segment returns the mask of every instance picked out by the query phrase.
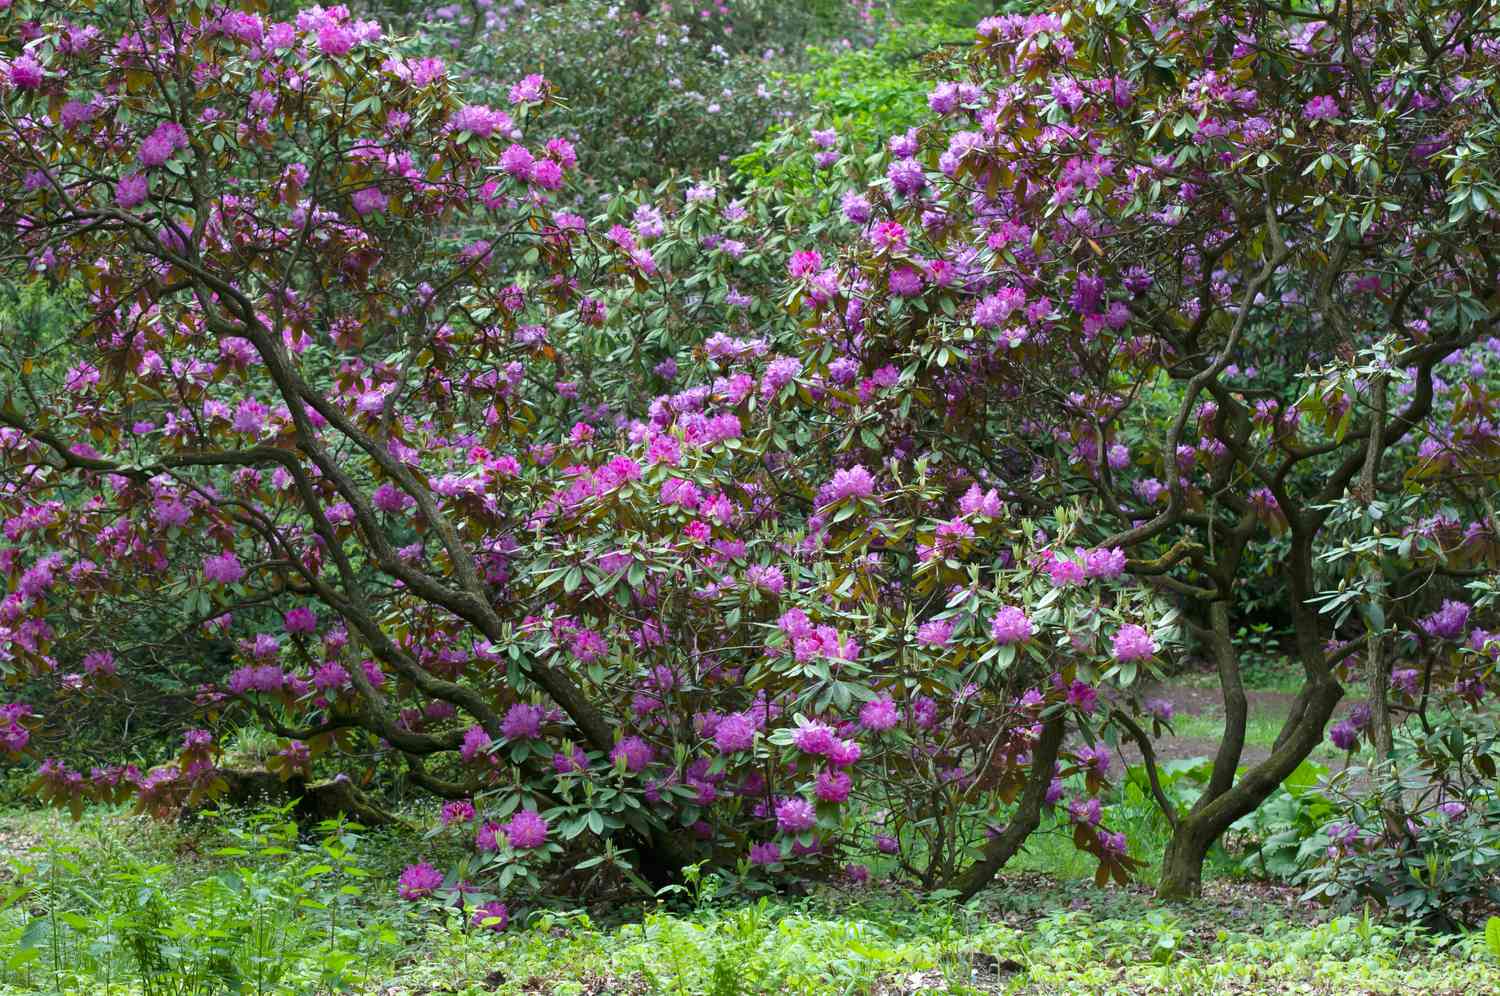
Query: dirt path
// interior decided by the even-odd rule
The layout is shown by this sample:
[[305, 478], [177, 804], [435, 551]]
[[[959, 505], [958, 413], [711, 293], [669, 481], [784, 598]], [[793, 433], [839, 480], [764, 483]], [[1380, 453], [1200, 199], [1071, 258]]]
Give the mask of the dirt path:
[[[1173, 730], [1201, 729], [1205, 723], [1222, 725], [1224, 716], [1221, 694], [1217, 688], [1184, 683], [1167, 683], [1154, 686], [1142, 694], [1144, 699], [1162, 699], [1172, 704], [1174, 716]], [[1246, 742], [1241, 764], [1256, 765], [1270, 756], [1274, 732], [1288, 714], [1295, 699], [1295, 694], [1273, 691], [1247, 691], [1248, 718]], [[1154, 746], [1159, 760], [1176, 760], [1214, 756], [1221, 742], [1221, 735], [1175, 732], [1156, 739]], [[1342, 759], [1342, 754], [1325, 740], [1314, 752], [1313, 759], [1319, 763], [1329, 765]], [[1345, 698], [1335, 710], [1334, 721], [1348, 713], [1359, 701]], [[1141, 756], [1133, 744], [1125, 744], [1122, 749], [1129, 764], [1139, 763]]]

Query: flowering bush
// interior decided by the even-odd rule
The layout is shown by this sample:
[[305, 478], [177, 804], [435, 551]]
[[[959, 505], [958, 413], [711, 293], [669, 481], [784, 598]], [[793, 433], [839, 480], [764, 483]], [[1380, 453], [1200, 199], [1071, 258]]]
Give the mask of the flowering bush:
[[[1356, 792], [1346, 788], [1336, 817], [1306, 839], [1299, 851], [1297, 881], [1308, 887], [1304, 897], [1323, 900], [1344, 909], [1369, 900], [1430, 928], [1449, 931], [1474, 920], [1494, 902], [1494, 876], [1500, 868], [1500, 814], [1491, 791], [1463, 791], [1450, 782], [1435, 786], [1427, 780], [1431, 770], [1426, 764], [1400, 768], [1399, 777], [1382, 780], [1378, 792]], [[1394, 809], [1402, 814], [1396, 821], [1387, 817]]]
[[[153, 11], [117, 45], [59, 20], [38, 25], [47, 72], [11, 71], [5, 128], [48, 157], [8, 162], [6, 208], [23, 235], [19, 265], [91, 286], [87, 316], [66, 366], [38, 357], [20, 377], [53, 386], [60, 407], [14, 411], [6, 454], [33, 479], [13, 490], [14, 660], [31, 672], [55, 670], [69, 635], [55, 631], [48, 593], [67, 590], [76, 607], [96, 612], [145, 582], [236, 642], [239, 661], [198, 699], [207, 717], [242, 708], [288, 739], [288, 771], [369, 738], [406, 759], [412, 779], [445, 796], [486, 798], [475, 843], [508, 879], [585, 833], [633, 842], [649, 872], [668, 874], [701, 848], [731, 863], [779, 835], [778, 860], [817, 869], [871, 844], [857, 831], [876, 813], [929, 880], [957, 876], [983, 827], [948, 821], [949, 807], [990, 812], [1034, 761], [1032, 825], [1059, 751], [1072, 663], [1038, 646], [1022, 669], [1016, 650], [986, 652], [982, 628], [957, 639], [977, 661], [951, 674], [929, 674], [925, 659], [951, 648], [951, 625], [928, 626], [927, 653], [895, 653], [916, 599], [930, 600], [935, 577], [909, 592], [901, 618], [882, 598], [875, 549], [944, 489], [878, 480], [863, 466], [829, 468], [826, 441], [797, 457], [796, 412], [822, 419], [794, 355], [771, 356], [767, 339], [711, 337], [693, 364], [711, 376], [622, 426], [599, 399], [629, 399], [635, 365], [578, 386], [625, 315], [646, 314], [675, 257], [659, 209], [643, 203], [625, 225], [594, 231], [554, 200], [577, 159], [570, 143], [528, 130], [554, 91], [540, 76], [517, 82], [504, 109], [459, 98], [440, 62], [401, 55], [375, 24], [316, 7], [283, 24], [231, 11], [195, 23]], [[157, 812], [216, 789], [211, 736], [197, 734], [174, 766], [97, 769], [87, 777], [48, 760], [37, 790], [61, 804], [133, 790]], [[747, 222], [748, 213], [701, 184], [684, 192], [680, 224]], [[865, 739], [854, 717], [862, 703], [895, 693], [902, 713]], [[969, 515], [983, 531], [1001, 530], [999, 498], [976, 493]], [[1079, 836], [1116, 875], [1127, 866], [1090, 825]], [[30, 712], [18, 704], [7, 744], [22, 751]], [[723, 237], [681, 245], [735, 263]], [[859, 640], [837, 626], [848, 610], [870, 616]], [[956, 552], [975, 527], [964, 523], [932, 549]], [[905, 771], [902, 779], [854, 778], [880, 764]], [[472, 243], [462, 233], [481, 222], [501, 237]], [[530, 261], [526, 274], [503, 278], [498, 260]], [[408, 892], [431, 891], [431, 874], [418, 866]], [[806, 494], [781, 508], [776, 481]], [[975, 613], [989, 596], [971, 587], [964, 602]], [[155, 87], [174, 95], [164, 120]], [[650, 374], [671, 383], [666, 358]], [[895, 386], [886, 373], [863, 391]]]
[[1492, 578], [1469, 583], [1466, 600], [1444, 599], [1431, 611], [1415, 616], [1427, 599], [1408, 592], [1402, 598], [1374, 597], [1369, 604], [1390, 609], [1394, 620], [1408, 627], [1371, 641], [1368, 702], [1358, 703], [1327, 731], [1331, 743], [1349, 753], [1352, 764], [1331, 780], [1332, 811], [1299, 850], [1300, 880], [1308, 886], [1307, 894], [1345, 907], [1370, 899], [1435, 928], [1452, 929], [1492, 902], [1500, 813], [1493, 787], [1499, 738], [1486, 687], [1500, 658], [1500, 637], [1473, 623], [1476, 618], [1493, 618], [1497, 591]]
[[783, 75], [800, 63], [802, 47], [813, 40], [860, 37], [870, 30], [848, 2], [821, 3], [647, 4], [639, 6], [595, 0], [573, 0], [567, 3], [488, 7], [483, 24], [471, 23], [468, 11], [439, 7], [438, 15], [452, 11], [456, 20], [427, 25], [433, 39], [451, 38], [451, 49], [443, 53], [477, 98], [498, 103], [511, 81], [542, 67], [565, 100], [549, 118], [552, 130], [576, 143], [582, 166], [577, 194], [608, 194], [643, 180], [653, 185], [672, 173], [718, 169], [765, 131], [767, 126], [800, 106], [805, 96]]
[[[297, 760], [375, 755], [404, 763], [412, 782], [472, 807], [453, 811], [503, 888], [583, 840], [661, 880], [702, 859], [749, 876], [843, 873], [879, 852], [920, 881], [977, 891], [1056, 805], [1106, 880], [1131, 873], [1124, 839], [1099, 819], [1112, 746], [1133, 739], [1173, 830], [1161, 890], [1192, 894], [1211, 842], [1268, 796], [1320, 740], [1342, 690], [1336, 667], [1374, 639], [1336, 598], [1315, 605], [1350, 506], [1393, 490], [1473, 517], [1409, 543], [1413, 565], [1491, 567], [1494, 524], [1468, 484], [1494, 481], [1488, 401], [1441, 378], [1443, 363], [1486, 362], [1490, 241], [1488, 55], [1461, 17], [1435, 51], [1416, 12], [1363, 25], [1230, 3], [1194, 8], [1087, 2], [1044, 14], [987, 18], [928, 95], [926, 122], [857, 157], [835, 128], [811, 130], [805, 152], [828, 178], [825, 191], [669, 180], [588, 220], [565, 209], [580, 151], [545, 127], [555, 84], [529, 75], [485, 103], [342, 8], [310, 8], [285, 24], [234, 11], [180, 18], [149, 6], [107, 33], [63, 3], [17, 3], [31, 40], [6, 52], [4, 107], [0, 190], [15, 268], [88, 287], [88, 314], [67, 354], [17, 357], [5, 409], [8, 669], [48, 673], [103, 647], [73, 647], [63, 613], [100, 613], [140, 589], [188, 604], [197, 624], [231, 638], [238, 659], [197, 701], [208, 719], [237, 709], [297, 744]], [[1285, 596], [1306, 681], [1274, 752], [1239, 775], [1246, 707], [1231, 633], [1246, 544], [1276, 532], [1290, 536]], [[1227, 731], [1203, 793], [1183, 812], [1159, 788], [1139, 688], [1190, 632], [1206, 640], [1221, 673]], [[212, 742], [195, 737], [177, 764], [145, 772], [43, 765], [39, 788], [60, 803], [132, 789], [153, 809], [213, 788]], [[1463, 628], [1458, 609], [1439, 609], [1432, 633]], [[1410, 79], [1391, 66], [1442, 65]]]

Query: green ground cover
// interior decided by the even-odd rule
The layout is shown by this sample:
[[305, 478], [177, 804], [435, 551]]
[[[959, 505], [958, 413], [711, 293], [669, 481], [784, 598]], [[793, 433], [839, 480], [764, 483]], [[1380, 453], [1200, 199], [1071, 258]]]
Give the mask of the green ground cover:
[[303, 837], [274, 815], [241, 813], [186, 825], [159, 825], [122, 813], [90, 815], [76, 825], [53, 813], [10, 811], [0, 821], [6, 868], [0, 926], [0, 993], [360, 993], [408, 996], [441, 993], [953, 993], [1490, 992], [1500, 988], [1500, 966], [1481, 933], [1434, 935], [1357, 916], [1335, 917], [1295, 899], [1295, 890], [1219, 876], [1203, 901], [1176, 907], [1155, 903], [1145, 888], [1097, 890], [1039, 839], [1020, 866], [968, 906], [871, 885], [756, 900], [718, 894], [714, 880], [656, 901], [517, 907], [503, 933], [475, 926], [459, 911], [403, 902], [395, 896], [395, 876], [413, 851], [428, 844], [397, 833], [367, 833], [331, 827]]

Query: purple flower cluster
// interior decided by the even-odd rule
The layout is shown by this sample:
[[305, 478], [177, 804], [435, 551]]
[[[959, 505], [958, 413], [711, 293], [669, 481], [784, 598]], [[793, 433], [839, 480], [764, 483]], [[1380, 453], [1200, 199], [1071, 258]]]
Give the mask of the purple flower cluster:
[[1032, 622], [1023, 610], [1014, 606], [1004, 606], [998, 610], [991, 620], [991, 636], [998, 644], [1009, 645], [1024, 642], [1033, 636], [1034, 630]]
[[401, 898], [411, 901], [430, 896], [444, 884], [444, 875], [425, 861], [405, 867], [398, 880], [398, 891]]
[[549, 829], [549, 822], [535, 811], [522, 809], [515, 813], [505, 827], [505, 834], [511, 847], [520, 850], [536, 849], [545, 845]]
[[1157, 653], [1158, 648], [1155, 642], [1144, 628], [1136, 624], [1124, 624], [1113, 638], [1112, 655], [1115, 661], [1122, 663], [1148, 659]]
[[793, 797], [779, 802], [775, 808], [775, 813], [778, 829], [784, 833], [793, 835], [802, 833], [812, 828], [816, 823], [816, 814], [813, 804], [801, 798]]
[[1461, 640], [1465, 634], [1471, 609], [1468, 604], [1452, 600], [1445, 600], [1438, 610], [1420, 620], [1421, 629], [1434, 638], [1450, 640]]

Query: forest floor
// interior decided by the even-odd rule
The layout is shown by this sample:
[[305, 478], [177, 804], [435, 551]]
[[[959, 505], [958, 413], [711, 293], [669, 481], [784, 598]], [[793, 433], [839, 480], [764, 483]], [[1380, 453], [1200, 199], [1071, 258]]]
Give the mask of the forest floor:
[[[155, 826], [125, 814], [86, 816], [81, 826], [56, 813], [0, 811], [0, 843], [22, 862], [62, 861], [35, 880], [23, 902], [0, 912], [0, 996], [109, 993], [138, 996], [169, 992], [352, 993], [363, 996], [489, 996], [493, 994], [736, 996], [764, 993], [926, 996], [930, 994], [1193, 994], [1464, 994], [1500, 992], [1500, 967], [1479, 934], [1438, 936], [1372, 918], [1341, 916], [1298, 899], [1295, 888], [1249, 880], [1211, 880], [1202, 899], [1191, 904], [1160, 904], [1143, 884], [1097, 889], [1087, 880], [1036, 872], [1007, 872], [973, 903], [963, 907], [886, 884], [760, 897], [726, 895], [672, 904], [623, 898], [598, 906], [564, 898], [543, 905], [514, 907], [511, 925], [503, 934], [466, 928], [450, 911], [394, 899], [394, 871], [419, 843], [402, 837], [370, 839], [368, 887], [331, 938], [324, 894], [291, 901], [291, 893], [312, 869], [284, 855], [214, 857], [210, 837], [185, 847], [187, 828]], [[270, 945], [257, 943], [254, 924], [274, 924]], [[228, 893], [215, 883], [254, 882], [256, 888]], [[159, 953], [147, 972], [138, 963], [142, 949]]]
[[[1301, 899], [1295, 887], [1235, 875], [1209, 877], [1201, 900], [1183, 905], [1157, 902], [1147, 882], [1100, 889], [1092, 886], [1090, 862], [1077, 863], [1071, 848], [1041, 846], [964, 907], [881, 880], [863, 888], [824, 885], [758, 897], [736, 892], [659, 900], [638, 897], [511, 899], [512, 924], [503, 934], [469, 928], [451, 908], [398, 901], [394, 882], [401, 866], [430, 853], [434, 841], [395, 831], [361, 835], [356, 845], [359, 891], [347, 896], [316, 842], [264, 840], [251, 813], [168, 825], [118, 811], [86, 813], [80, 824], [55, 811], [0, 809], [0, 996], [102, 993], [137, 996], [168, 992], [353, 993], [368, 996], [531, 994], [872, 994], [1135, 994], [1386, 993], [1470, 994], [1500, 992], [1500, 966], [1481, 932], [1436, 936], [1377, 916], [1343, 915]], [[157, 952], [148, 970], [142, 971], [141, 951]]]

